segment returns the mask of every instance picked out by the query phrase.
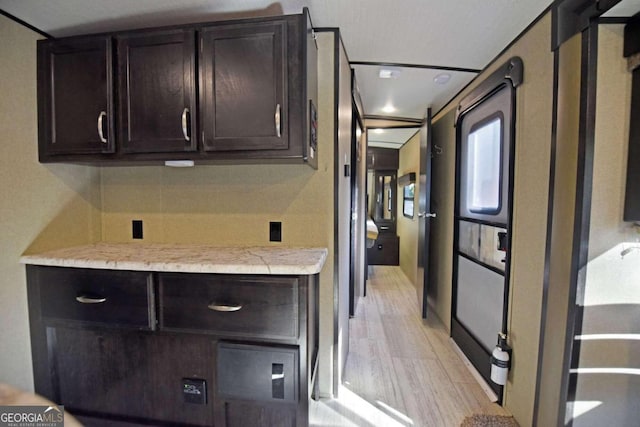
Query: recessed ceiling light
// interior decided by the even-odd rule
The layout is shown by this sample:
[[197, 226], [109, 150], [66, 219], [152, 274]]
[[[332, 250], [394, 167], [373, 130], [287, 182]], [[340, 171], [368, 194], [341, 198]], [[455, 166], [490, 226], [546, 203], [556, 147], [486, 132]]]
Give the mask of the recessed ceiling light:
[[436, 84], [443, 85], [449, 82], [451, 77], [451, 74], [447, 73], [441, 73], [437, 75], [433, 79]]
[[385, 68], [381, 68], [379, 71], [379, 78], [384, 79], [394, 79], [398, 78], [401, 72], [399, 69]]
[[391, 103], [387, 103], [382, 109], [383, 112], [388, 113], [392, 113], [396, 111], [396, 109]]
[[377, 134], [381, 134], [384, 133], [384, 129], [378, 128], [374, 129], [373, 128], [373, 132]]

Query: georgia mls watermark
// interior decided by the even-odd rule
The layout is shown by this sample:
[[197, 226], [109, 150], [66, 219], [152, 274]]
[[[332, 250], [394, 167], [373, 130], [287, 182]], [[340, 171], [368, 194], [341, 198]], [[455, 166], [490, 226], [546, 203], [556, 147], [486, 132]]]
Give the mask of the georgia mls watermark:
[[0, 406], [0, 427], [64, 427], [64, 406], [47, 406], [39, 405], [37, 406]]

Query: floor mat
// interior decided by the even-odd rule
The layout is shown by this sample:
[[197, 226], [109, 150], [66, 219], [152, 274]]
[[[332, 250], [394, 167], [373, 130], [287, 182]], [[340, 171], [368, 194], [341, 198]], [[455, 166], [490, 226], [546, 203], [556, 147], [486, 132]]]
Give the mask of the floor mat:
[[492, 415], [479, 414], [475, 414], [464, 419], [460, 427], [519, 427], [519, 425], [512, 416]]

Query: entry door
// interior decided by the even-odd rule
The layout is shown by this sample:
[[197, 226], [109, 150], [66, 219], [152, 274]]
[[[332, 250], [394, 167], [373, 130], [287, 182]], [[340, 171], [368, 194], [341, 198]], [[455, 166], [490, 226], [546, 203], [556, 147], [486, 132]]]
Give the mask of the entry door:
[[417, 272], [416, 283], [419, 308], [423, 318], [427, 318], [427, 297], [428, 291], [430, 228], [431, 222], [436, 214], [430, 211], [431, 177], [431, 156], [432, 140], [431, 117], [431, 110], [429, 107], [426, 119], [420, 130], [420, 163], [418, 197], [418, 217], [419, 227], [417, 261]]
[[[497, 342], [498, 333], [508, 333], [507, 326], [510, 256], [509, 251], [511, 236], [511, 216], [513, 197], [513, 167], [515, 119], [515, 90], [510, 80], [489, 77], [479, 88], [484, 94], [472, 94], [462, 102], [456, 122], [457, 148], [456, 183], [451, 334], [456, 343], [495, 392], [501, 403], [502, 387], [490, 381], [490, 355]], [[506, 68], [507, 79], [516, 74], [517, 67]]]

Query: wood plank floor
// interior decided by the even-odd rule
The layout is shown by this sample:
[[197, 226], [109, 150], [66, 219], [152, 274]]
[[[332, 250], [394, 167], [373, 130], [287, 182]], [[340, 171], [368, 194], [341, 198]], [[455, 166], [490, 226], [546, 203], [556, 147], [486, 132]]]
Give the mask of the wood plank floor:
[[366, 297], [359, 302], [355, 318], [350, 319], [349, 332], [350, 349], [345, 370], [345, 381], [338, 399], [322, 399], [312, 402], [310, 420], [312, 426], [365, 426], [413, 426], [458, 427], [465, 416], [477, 413], [503, 415], [507, 412], [501, 407], [491, 402], [459, 356], [442, 323], [432, 315], [427, 321], [420, 318], [415, 289], [398, 267], [375, 266], [369, 279]]

